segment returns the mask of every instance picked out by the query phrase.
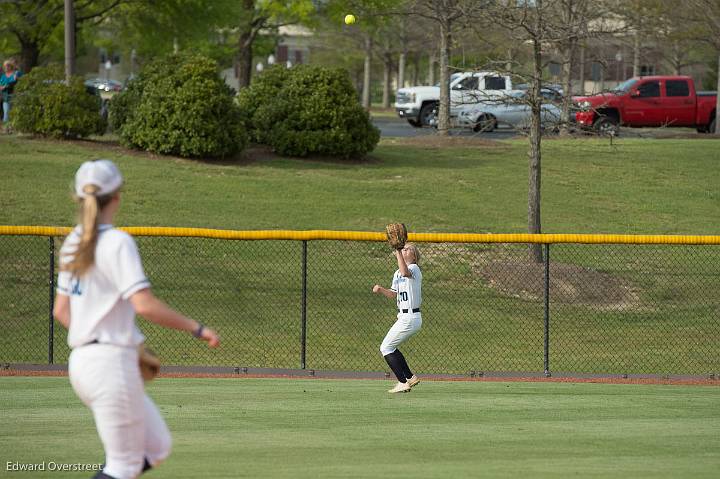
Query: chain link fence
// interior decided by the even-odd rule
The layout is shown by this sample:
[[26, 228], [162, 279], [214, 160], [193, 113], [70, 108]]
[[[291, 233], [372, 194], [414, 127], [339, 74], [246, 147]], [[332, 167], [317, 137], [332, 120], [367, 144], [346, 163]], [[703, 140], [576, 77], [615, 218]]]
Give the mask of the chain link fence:
[[[544, 263], [531, 262], [527, 243], [419, 243], [423, 276], [423, 329], [402, 348], [412, 367], [421, 373], [471, 374], [477, 372], [555, 372], [586, 374], [638, 374], [707, 375], [720, 373], [720, 245], [596, 244], [559, 243], [543, 245]], [[150, 345], [168, 365], [379, 371], [387, 369], [378, 346], [395, 319], [395, 302], [370, 292], [375, 283], [388, 287], [397, 264], [384, 242], [335, 240], [273, 240], [247, 241], [191, 237], [135, 236], [155, 294], [182, 312], [220, 331], [223, 347], [212, 351], [186, 333], [161, 328], [138, 318]], [[51, 321], [52, 287], [61, 237], [0, 235], [0, 363], [66, 363], [69, 354], [64, 327]]]

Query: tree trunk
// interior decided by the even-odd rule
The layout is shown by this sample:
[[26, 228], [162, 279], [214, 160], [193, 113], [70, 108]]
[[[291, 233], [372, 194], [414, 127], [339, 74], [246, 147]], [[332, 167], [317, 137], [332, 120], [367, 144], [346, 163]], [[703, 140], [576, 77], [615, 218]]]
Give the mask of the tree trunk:
[[579, 88], [578, 92], [580, 96], [585, 94], [585, 83], [584, 85], [585, 77], [585, 56], [586, 48], [583, 42], [580, 47], [579, 72]]
[[401, 53], [399, 54], [398, 65], [398, 70], [397, 79], [396, 90], [404, 87], [405, 77], [405, 73], [407, 53], [407, 48], [406, 23], [404, 17], [401, 21], [400, 26]]
[[239, 44], [239, 52], [237, 60], [238, 62], [238, 78], [239, 88], [247, 87], [250, 85], [252, 70], [252, 43], [250, 40], [253, 33], [249, 31], [240, 33]]
[[40, 48], [37, 42], [32, 40], [20, 39], [21, 49], [20, 59], [21, 65], [21, 70], [25, 73], [31, 71], [33, 67], [38, 65], [39, 60]]
[[362, 101], [362, 106], [367, 110], [369, 110], [371, 101], [370, 96], [371, 61], [372, 55], [372, 41], [369, 35], [365, 39], [365, 52], [363, 76]]
[[75, 18], [73, 4], [73, 0], [64, 0], [64, 34], [65, 66], [65, 71], [66, 81], [69, 86], [71, 78], [75, 73], [75, 57], [76, 53], [75, 38]]
[[633, 56], [633, 77], [636, 77], [640, 75], [640, 36], [639, 31], [636, 31], [634, 35]]
[[385, 59], [383, 63], [383, 85], [382, 108], [390, 108], [390, 94], [392, 66], [392, 59], [389, 54], [386, 54]]
[[[528, 153], [529, 161], [528, 208], [528, 231], [532, 234], [541, 234], [541, 111], [540, 94], [542, 73], [541, 34], [540, 15], [536, 15], [536, 35], [533, 39], [533, 62], [534, 74], [532, 80], [532, 110], [529, 139], [530, 144]], [[530, 256], [532, 261], [539, 263], [543, 261], [542, 248], [540, 244], [530, 244]], [[539, 11], [542, 7], [542, 0], [537, 0], [536, 7]]]
[[671, 61], [672, 62], [673, 74], [678, 76], [682, 74], [683, 54], [680, 46], [677, 41], [673, 42]]
[[436, 83], [435, 76], [435, 60], [436, 58], [434, 53], [430, 53], [428, 60], [428, 76], [427, 85], [433, 85]]
[[441, 22], [440, 33], [440, 94], [438, 114], [438, 133], [447, 137], [449, 128], [450, 96], [448, 72], [449, 54], [449, 50], [451, 42], [451, 26], [448, 22]]
[[405, 79], [406, 57], [406, 53], [404, 52], [399, 55], [398, 68], [397, 85], [397, 89], [404, 88]]
[[413, 73], [413, 80], [412, 82], [413, 86], [419, 85], [420, 79], [420, 56], [417, 52], [413, 57], [413, 66], [414, 64]]
[[564, 92], [561, 113], [561, 134], [568, 134], [570, 123], [570, 109], [572, 101], [571, 95], [572, 85], [572, 79], [571, 77], [574, 64], [575, 53], [577, 42], [576, 38], [572, 38], [563, 45], [563, 50], [562, 86]]

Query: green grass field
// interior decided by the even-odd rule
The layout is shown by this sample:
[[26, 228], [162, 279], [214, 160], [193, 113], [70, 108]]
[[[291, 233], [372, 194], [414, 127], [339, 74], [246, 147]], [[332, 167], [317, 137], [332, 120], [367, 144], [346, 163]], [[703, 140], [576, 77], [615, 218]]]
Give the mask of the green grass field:
[[[128, 152], [107, 141], [66, 143], [7, 136], [0, 147], [0, 224], [71, 225], [74, 207], [68, 196], [74, 170], [85, 159], [103, 156], [118, 162], [126, 177], [125, 197], [117, 225], [188, 226], [234, 229], [317, 229], [380, 230], [386, 221], [402, 218], [416, 232], [525, 232], [527, 178], [526, 143], [520, 140], [445, 148], [412, 146], [386, 138], [366, 162], [303, 160], [253, 155], [222, 163], [166, 158]], [[720, 280], [718, 247], [556, 246], [551, 254], [553, 261], [604, 277], [576, 277], [575, 288], [615, 281], [632, 295], [604, 303], [602, 291], [589, 301], [552, 301], [551, 370], [598, 373], [707, 374], [720, 372], [720, 345], [717, 341]], [[296, 242], [229, 242], [205, 240], [138, 238], [146, 269], [158, 294], [179, 309], [221, 330], [225, 346], [213, 354], [179, 333], [147, 327], [149, 338], [166, 363], [295, 368], [300, 366], [300, 244]], [[716, 140], [620, 139], [613, 142], [588, 139], [546, 140], [543, 161], [543, 218], [544, 232], [708, 234], [717, 233], [720, 150]], [[542, 371], [542, 298], [518, 287], [498, 288], [483, 273], [498, 260], [521, 266], [525, 246], [423, 245], [425, 329], [406, 346], [413, 363], [423, 372]], [[392, 304], [368, 293], [373, 283], [388, 283], [394, 267], [385, 245], [342, 242], [310, 242], [308, 249], [308, 368], [377, 370], [386, 367], [376, 349], [393, 318]], [[0, 362], [47, 362], [48, 301], [47, 280], [48, 239], [0, 236], [0, 301], [7, 306], [0, 313]], [[55, 362], [65, 362], [68, 352], [60, 326], [55, 331]], [[522, 271], [515, 274], [543, 280], [537, 271]]]
[[[215, 379], [160, 379], [148, 387], [173, 432], [174, 450], [168, 461], [146, 477], [188, 478], [451, 477], [715, 478], [720, 467], [720, 391], [719, 387], [501, 382], [424, 382], [408, 395], [388, 396], [389, 381], [355, 380]], [[322, 229], [379, 231], [387, 221], [402, 219], [414, 232], [526, 232], [527, 170], [526, 145], [522, 140], [454, 147], [413, 146], [385, 138], [367, 161], [298, 160], [250, 153], [232, 162], [202, 162], [128, 152], [107, 141], [68, 143], [4, 136], [0, 142], [0, 225], [70, 225], [75, 211], [69, 198], [73, 172], [86, 158], [107, 157], [118, 163], [126, 178], [125, 197], [117, 225], [180, 226], [231, 229]], [[552, 247], [553, 266], [572, 268], [577, 276], [561, 276], [552, 305], [551, 370], [576, 372], [705, 374], [719, 371], [720, 261], [718, 247], [570, 246]], [[179, 309], [221, 330], [224, 347], [212, 353], [187, 335], [141, 324], [165, 363], [299, 368], [300, 244], [295, 242], [238, 242], [186, 239], [138, 238], [138, 243], [156, 293]], [[713, 140], [619, 139], [612, 142], [585, 139], [551, 140], [544, 142], [542, 211], [544, 233], [717, 234], [720, 143]], [[403, 349], [416, 372], [542, 371], [542, 300], [527, 285], [542, 278], [535, 269], [519, 269], [506, 277], [526, 277], [520, 286], [499, 282], [503, 276], [487, 276], [492, 268], [523, 266], [524, 245], [440, 245], [424, 245], [424, 330]], [[308, 368], [383, 370], [377, 346], [393, 319], [392, 304], [368, 293], [373, 283], [387, 284], [394, 268], [384, 244], [337, 242], [308, 244]], [[10, 472], [6, 463], [99, 463], [104, 457], [89, 411], [77, 400], [66, 378], [0, 377], [0, 478], [90, 477], [89, 473]], [[0, 237], [0, 362], [47, 362], [48, 302], [48, 238]], [[66, 362], [65, 332], [55, 327], [55, 362]], [[572, 302], [561, 295], [586, 284], [591, 292]]]
[[[401, 218], [417, 232], [523, 233], [527, 231], [527, 145], [525, 140], [498, 142], [493, 146], [435, 147], [410, 146], [395, 139], [384, 139], [366, 162], [352, 162], [274, 158], [258, 155], [232, 162], [215, 163], [131, 153], [104, 142], [61, 143], [8, 136], [0, 141], [0, 225], [68, 225], [74, 221], [74, 205], [70, 200], [72, 177], [81, 161], [104, 156], [117, 162], [126, 177], [126, 199], [116, 221], [121, 225], [177, 226], [237, 229], [323, 229], [379, 231], [387, 221]], [[680, 140], [621, 139], [614, 142], [588, 139], [552, 140], [544, 141], [542, 180], [542, 206], [543, 232], [556, 233], [715, 234], [718, 228], [710, 219], [719, 217], [720, 143], [712, 139]]]
[[[390, 381], [356, 380], [211, 379], [159, 379], [148, 388], [173, 433], [174, 447], [170, 459], [147, 477], [162, 478], [270, 478], [409, 477], [438, 478], [492, 477], [675, 478], [715, 478], [720, 467], [720, 409], [720, 387], [501, 382], [423, 382], [409, 394], [391, 396], [385, 392]], [[11, 478], [89, 477], [88, 473], [6, 472], [7, 462], [31, 464], [45, 462], [94, 464], [104, 460], [90, 412], [75, 397], [67, 378], [37, 378], [1, 377], [0, 382], [0, 410], [4, 411], [0, 476]]]

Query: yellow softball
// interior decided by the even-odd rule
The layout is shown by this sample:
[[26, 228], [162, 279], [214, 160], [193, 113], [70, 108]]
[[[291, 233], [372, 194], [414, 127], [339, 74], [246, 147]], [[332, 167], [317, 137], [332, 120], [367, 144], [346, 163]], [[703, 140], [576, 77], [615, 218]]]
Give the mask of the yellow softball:
[[345, 24], [350, 25], [355, 23], [356, 19], [354, 15], [350, 14], [349, 14], [345, 16], [344, 20]]

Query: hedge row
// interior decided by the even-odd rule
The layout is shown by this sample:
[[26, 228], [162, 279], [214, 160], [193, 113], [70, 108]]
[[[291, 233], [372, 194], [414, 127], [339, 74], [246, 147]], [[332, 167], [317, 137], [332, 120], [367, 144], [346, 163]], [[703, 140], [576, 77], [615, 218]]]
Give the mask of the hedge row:
[[248, 116], [251, 136], [254, 141], [272, 146], [278, 153], [291, 156], [305, 156], [313, 154], [344, 157], [345, 158], [362, 156], [374, 149], [380, 138], [380, 131], [372, 125], [369, 115], [360, 105], [347, 72], [341, 69], [330, 69], [322, 67], [302, 65], [287, 69], [279, 65], [263, 72], [250, 87], [240, 91], [238, 102]]
[[[289, 156], [323, 155], [347, 158], [363, 156], [377, 145], [381, 132], [371, 124], [369, 115], [359, 104], [348, 74], [345, 70], [301, 65], [288, 69], [278, 66], [266, 70], [236, 96], [219, 75], [217, 63], [207, 57], [186, 53], [168, 55], [149, 64], [110, 102], [109, 123], [126, 146], [158, 153], [190, 157], [222, 157], [231, 156], [244, 149], [249, 141], [269, 145], [278, 153]], [[81, 78], [73, 78], [69, 84], [65, 82], [62, 66], [36, 67], [18, 83], [13, 108], [13, 124], [18, 131], [62, 138], [84, 137], [105, 132], [107, 124], [101, 113], [101, 101], [96, 91], [86, 89]]]

